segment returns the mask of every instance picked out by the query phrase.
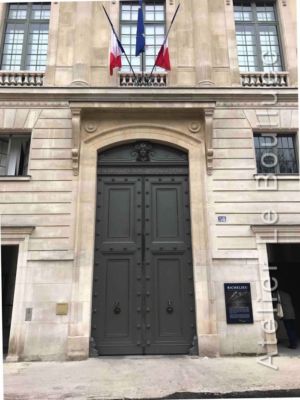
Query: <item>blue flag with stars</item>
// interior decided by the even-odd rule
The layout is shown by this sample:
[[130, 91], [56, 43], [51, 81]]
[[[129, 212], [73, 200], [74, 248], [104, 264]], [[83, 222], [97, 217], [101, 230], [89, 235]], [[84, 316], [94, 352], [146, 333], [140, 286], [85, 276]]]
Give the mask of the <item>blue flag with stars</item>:
[[140, 55], [140, 53], [145, 52], [145, 31], [143, 13], [142, 4], [142, 0], [139, 0], [139, 4], [138, 17], [137, 25], [136, 44], [136, 56]]

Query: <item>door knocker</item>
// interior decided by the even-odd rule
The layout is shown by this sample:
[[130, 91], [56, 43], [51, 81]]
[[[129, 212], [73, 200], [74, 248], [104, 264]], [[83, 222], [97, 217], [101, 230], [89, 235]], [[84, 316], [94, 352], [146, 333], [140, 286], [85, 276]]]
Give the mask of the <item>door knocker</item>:
[[173, 306], [173, 302], [170, 300], [168, 300], [168, 302], [167, 309], [166, 309], [169, 314], [172, 314], [174, 310]]
[[120, 303], [118, 302], [114, 302], [113, 306], [114, 308], [113, 310], [115, 314], [120, 314], [121, 312]]

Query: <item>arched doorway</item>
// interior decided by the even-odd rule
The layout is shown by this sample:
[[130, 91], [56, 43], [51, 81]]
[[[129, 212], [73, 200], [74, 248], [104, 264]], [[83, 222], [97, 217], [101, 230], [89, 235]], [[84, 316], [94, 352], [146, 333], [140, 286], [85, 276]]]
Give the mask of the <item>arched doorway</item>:
[[158, 354], [188, 354], [196, 335], [195, 312], [189, 192], [188, 156], [186, 152], [154, 142], [140, 141], [125, 144], [98, 153], [97, 176], [97, 200], [92, 313], [92, 327], [91, 334], [93, 351], [100, 355]]

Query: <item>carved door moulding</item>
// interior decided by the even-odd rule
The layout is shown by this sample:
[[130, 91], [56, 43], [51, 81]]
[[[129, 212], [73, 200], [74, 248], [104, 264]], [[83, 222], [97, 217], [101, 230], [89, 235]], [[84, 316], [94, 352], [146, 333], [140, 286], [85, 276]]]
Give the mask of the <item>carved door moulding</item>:
[[198, 121], [194, 121], [190, 123], [188, 129], [189, 127], [190, 132], [193, 132], [191, 133], [195, 134], [201, 131], [201, 123]]
[[85, 123], [84, 126], [85, 131], [89, 134], [96, 132], [97, 128], [97, 124], [93, 121], [89, 121]]
[[[74, 177], [79, 175], [80, 156], [81, 136], [82, 115], [84, 110], [88, 110], [89, 106], [88, 103], [83, 105], [83, 107], [79, 106], [71, 105], [73, 138], [72, 149], [72, 166]], [[213, 119], [215, 107], [215, 103], [206, 104], [199, 107], [204, 124], [204, 130], [205, 152], [206, 160], [207, 174], [211, 176], [213, 167], [213, 146], [212, 142], [213, 132]], [[106, 134], [117, 129], [121, 130], [136, 129], [137, 127], [142, 130], [145, 129], [159, 129], [166, 131], [181, 133], [183, 135], [189, 136], [188, 134], [173, 127], [164, 126], [157, 124], [140, 122], [139, 124], [135, 123], [129, 124], [124, 126], [114, 127], [100, 133], [102, 134]], [[84, 141], [87, 143], [94, 139], [95, 135], [100, 134], [97, 130], [98, 126], [96, 121], [84, 121], [83, 128], [89, 135]], [[188, 125], [188, 129], [200, 144], [201, 142], [199, 137], [202, 127], [201, 121], [192, 120]]]
[[150, 153], [152, 149], [152, 145], [148, 143], [144, 142], [138, 143], [135, 147], [134, 155], [136, 156], [136, 161], [147, 162], [145, 161], [150, 161]]
[[[74, 281], [72, 287], [72, 293], [71, 312], [74, 316], [69, 327], [67, 346], [67, 360], [82, 359], [88, 358], [91, 321], [91, 313], [79, 313], [80, 304], [86, 304], [88, 308], [92, 309], [92, 293], [91, 280], [85, 276], [92, 277], [94, 262], [94, 253], [96, 216], [97, 172], [103, 173], [103, 166], [98, 167], [97, 158], [97, 152], [102, 152], [102, 162], [105, 151], [114, 147], [121, 143], [126, 144], [135, 144], [143, 142], [162, 143], [174, 148], [185, 151], [186, 157], [190, 164], [189, 170], [190, 182], [189, 188], [190, 192], [191, 232], [194, 271], [196, 280], [195, 285], [201, 284], [202, 290], [195, 292], [198, 316], [209, 315], [207, 319], [200, 318], [196, 319], [200, 354], [214, 356], [218, 354], [218, 342], [219, 338], [215, 330], [215, 315], [209, 296], [210, 290], [209, 271], [211, 264], [210, 258], [207, 252], [202, 250], [208, 248], [208, 235], [203, 233], [207, 228], [207, 215], [205, 205], [206, 198], [205, 183], [206, 168], [204, 136], [204, 106], [195, 101], [186, 113], [186, 118], [181, 118], [181, 126], [156, 125], [154, 119], [139, 121], [133, 119], [120, 122], [122, 126], [107, 126], [105, 122], [105, 111], [99, 102], [91, 104], [85, 103], [82, 109], [82, 145], [80, 153], [80, 184], [78, 188], [78, 206], [76, 210], [76, 232], [74, 253], [81, 256], [75, 258], [75, 266], [78, 270], [78, 280]], [[96, 112], [99, 125], [95, 133], [85, 135], [84, 124], [89, 121], [92, 113], [95, 118]], [[154, 148], [149, 162], [137, 162], [133, 159], [136, 169], [147, 163], [147, 168], [153, 167], [161, 171], [161, 165], [156, 168], [156, 152]], [[189, 133], [188, 124], [195, 120], [201, 121], [202, 129], [201, 135]], [[202, 280], [197, 272], [199, 264], [204, 272]], [[207, 108], [214, 108], [214, 103], [206, 104]], [[113, 167], [107, 159], [107, 169]], [[176, 159], [173, 164], [176, 169], [179, 163]], [[80, 108], [78, 104], [72, 103], [74, 108]], [[110, 109], [115, 109], [115, 104], [110, 104]], [[141, 112], [140, 106], [136, 108]], [[175, 116], [178, 110], [174, 110]], [[124, 174], [129, 172], [122, 170]]]

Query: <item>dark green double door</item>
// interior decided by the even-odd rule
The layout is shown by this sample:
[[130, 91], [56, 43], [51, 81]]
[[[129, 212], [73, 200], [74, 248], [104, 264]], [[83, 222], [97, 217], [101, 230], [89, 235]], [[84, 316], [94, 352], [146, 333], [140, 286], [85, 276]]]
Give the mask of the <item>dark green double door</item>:
[[[120, 166], [119, 163], [105, 164], [105, 156], [103, 164], [99, 166], [97, 197], [97, 214], [93, 295], [92, 336], [97, 353], [105, 355], [148, 354], [187, 354], [192, 346], [195, 330], [195, 320], [189, 201], [189, 185], [186, 165], [174, 165], [168, 161], [160, 168], [158, 164], [152, 166], [151, 159], [127, 163]], [[164, 175], [160, 175], [161, 169], [165, 170]]]

